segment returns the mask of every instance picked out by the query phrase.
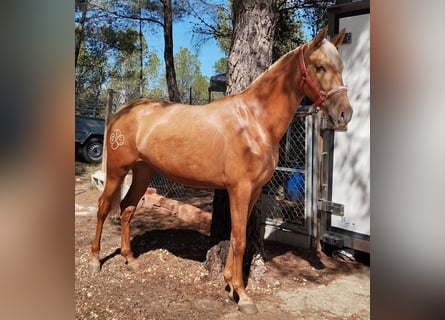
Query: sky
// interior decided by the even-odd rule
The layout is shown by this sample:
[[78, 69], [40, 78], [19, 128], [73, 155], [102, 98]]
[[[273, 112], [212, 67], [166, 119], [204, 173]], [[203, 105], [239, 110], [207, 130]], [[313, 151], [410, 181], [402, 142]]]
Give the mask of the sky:
[[[217, 61], [225, 55], [218, 47], [216, 41], [212, 39], [203, 44], [198, 49], [193, 42], [192, 22], [188, 21], [184, 21], [182, 22], [174, 23], [173, 28], [173, 33], [174, 55], [179, 51], [181, 47], [186, 47], [194, 54], [198, 54], [198, 59], [201, 64], [201, 74], [209, 78], [215, 74], [213, 67], [216, 61]], [[158, 52], [158, 56], [162, 57], [164, 45], [162, 32], [157, 33], [155, 38], [151, 37], [147, 39], [150, 50], [156, 49]]]
[[188, 22], [184, 22], [175, 24], [173, 29], [174, 35], [174, 49], [175, 53], [179, 51], [180, 47], [185, 47], [189, 48], [192, 53], [198, 54], [198, 58], [201, 64], [201, 71], [202, 75], [209, 77], [209, 78], [215, 74], [213, 67], [216, 61], [225, 56], [224, 54], [217, 45], [217, 42], [213, 39], [209, 40], [203, 44], [198, 48], [193, 43], [192, 39], [193, 35], [192, 28], [192, 24]]

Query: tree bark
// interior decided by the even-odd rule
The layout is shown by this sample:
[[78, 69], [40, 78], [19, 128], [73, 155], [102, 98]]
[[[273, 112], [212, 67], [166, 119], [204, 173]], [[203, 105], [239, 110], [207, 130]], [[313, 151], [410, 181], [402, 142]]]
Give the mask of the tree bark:
[[173, 17], [172, 4], [171, 0], [163, 0], [164, 8], [164, 25], [163, 23], [164, 31], [164, 57], [166, 69], [166, 78], [168, 90], [169, 98], [172, 101], [176, 102], [180, 102], [180, 95], [179, 90], [177, 85], [175, 69], [174, 65], [173, 44]]
[[[278, 17], [276, 4], [278, 0], [234, 0], [232, 5], [233, 29], [231, 48], [228, 59], [228, 83], [226, 94], [233, 94], [243, 90], [272, 64], [273, 35]], [[213, 205], [211, 232], [212, 244], [219, 244], [226, 247], [230, 238], [231, 222], [230, 218], [229, 197], [226, 190], [215, 190]], [[260, 211], [255, 205], [248, 223], [247, 232], [247, 244], [243, 268], [243, 273], [248, 276], [252, 259], [256, 256], [263, 254], [263, 240], [260, 233], [262, 220]], [[219, 251], [226, 253], [225, 248]], [[224, 256], [221, 260], [226, 261]], [[264, 266], [259, 269], [264, 270]]]
[[278, 16], [276, 5], [277, 0], [268, 1], [266, 0], [239, 0], [233, 2], [232, 8], [233, 16], [233, 31], [232, 42], [228, 60], [228, 84], [226, 93], [231, 94], [239, 92], [243, 90], [272, 64], [272, 53], [274, 32]]

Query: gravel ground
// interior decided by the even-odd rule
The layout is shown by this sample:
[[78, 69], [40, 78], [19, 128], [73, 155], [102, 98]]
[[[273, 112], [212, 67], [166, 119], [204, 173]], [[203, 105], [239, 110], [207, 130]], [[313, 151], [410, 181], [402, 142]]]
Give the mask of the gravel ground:
[[88, 262], [90, 255], [90, 245], [94, 235], [96, 220], [96, 206], [100, 191], [95, 189], [90, 182], [90, 174], [101, 167], [76, 162], [75, 213], [75, 275], [76, 319], [285, 319], [370, 319], [370, 282], [369, 255], [361, 262], [342, 262], [316, 251], [292, 247], [271, 242], [266, 242], [265, 266], [267, 270], [261, 280], [249, 279], [247, 291], [257, 304], [259, 311], [255, 316], [244, 315], [239, 312], [235, 303], [228, 299], [222, 274], [215, 276], [209, 273], [203, 265], [210, 247], [209, 237], [193, 230], [182, 229], [169, 217], [159, 215], [154, 218], [145, 212], [137, 212], [132, 223], [132, 246], [141, 268], [134, 272], [127, 271], [123, 257], [119, 255], [120, 239], [120, 227], [109, 220], [105, 223], [102, 241], [101, 256], [105, 261], [99, 274], [91, 276], [88, 271]]

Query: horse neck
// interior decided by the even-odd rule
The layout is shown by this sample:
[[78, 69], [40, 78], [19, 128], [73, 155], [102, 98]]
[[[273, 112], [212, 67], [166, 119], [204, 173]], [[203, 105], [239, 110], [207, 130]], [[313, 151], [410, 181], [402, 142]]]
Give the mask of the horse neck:
[[304, 95], [300, 90], [298, 85], [301, 75], [298, 60], [298, 48], [285, 55], [275, 63], [249, 86], [243, 93], [246, 98], [245, 102], [256, 116], [261, 125], [269, 134], [272, 143], [277, 144], [285, 133], [296, 111], [296, 110]]

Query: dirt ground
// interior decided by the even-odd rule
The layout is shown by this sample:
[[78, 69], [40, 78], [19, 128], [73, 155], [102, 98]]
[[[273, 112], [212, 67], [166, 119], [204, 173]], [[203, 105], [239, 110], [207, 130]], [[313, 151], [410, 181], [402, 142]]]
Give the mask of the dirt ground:
[[88, 264], [90, 253], [90, 245], [95, 233], [97, 200], [101, 193], [91, 183], [90, 174], [101, 167], [76, 162], [75, 189], [75, 272], [76, 319], [276, 319], [370, 319], [370, 281], [369, 256], [362, 255], [352, 262], [340, 261], [313, 250], [301, 249], [267, 241], [265, 263], [267, 270], [262, 280], [248, 279], [247, 292], [256, 302], [259, 312], [252, 316], [241, 314], [237, 309], [237, 305], [228, 298], [222, 274], [216, 277], [211, 275], [203, 266], [209, 246], [209, 237], [192, 230], [179, 229], [170, 217], [159, 217], [147, 219], [146, 215], [136, 214], [132, 221], [132, 247], [141, 268], [133, 273], [127, 270], [123, 257], [119, 254], [120, 242], [120, 227], [109, 220], [105, 223], [102, 241], [101, 257], [104, 261], [101, 272], [93, 276], [89, 275]]

